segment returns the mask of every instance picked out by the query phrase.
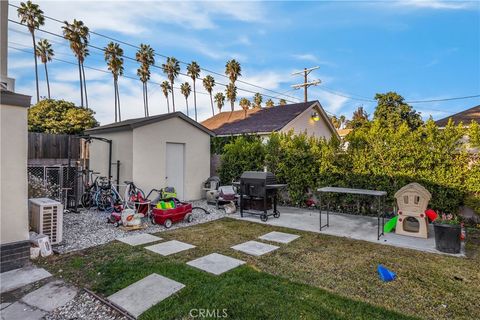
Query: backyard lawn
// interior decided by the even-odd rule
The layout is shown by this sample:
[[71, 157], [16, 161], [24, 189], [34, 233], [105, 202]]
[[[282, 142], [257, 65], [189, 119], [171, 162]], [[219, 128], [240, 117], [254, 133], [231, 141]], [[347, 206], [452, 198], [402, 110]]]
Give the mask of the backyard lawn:
[[[479, 235], [471, 233], [467, 249], [467, 259], [426, 253], [365, 242], [271, 226], [225, 218], [217, 221], [160, 233], [162, 239], [183, 241], [198, 246], [193, 249], [165, 257], [155, 254], [140, 247], [132, 247], [118, 241], [77, 252], [43, 259], [39, 263], [54, 274], [80, 286], [86, 287], [104, 296], [110, 295], [152, 273], [157, 273], [185, 284], [185, 288], [142, 314], [141, 319], [188, 319], [190, 309], [226, 309], [230, 319], [319, 319], [480, 319], [480, 274]], [[234, 245], [254, 239], [270, 231], [280, 231], [302, 235], [299, 239], [287, 244], [278, 245], [280, 249], [260, 257], [252, 257], [229, 248]], [[189, 266], [185, 262], [214, 252], [220, 253], [246, 261], [247, 264], [218, 276], [212, 275]], [[397, 273], [398, 279], [389, 283], [383, 283], [377, 278], [376, 267], [380, 262]]]

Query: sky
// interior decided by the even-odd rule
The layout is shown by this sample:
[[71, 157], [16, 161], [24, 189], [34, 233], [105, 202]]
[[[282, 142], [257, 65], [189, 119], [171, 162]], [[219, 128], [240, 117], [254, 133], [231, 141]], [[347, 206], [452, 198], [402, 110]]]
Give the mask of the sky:
[[[309, 80], [321, 79], [321, 84], [309, 88], [309, 100], [318, 100], [330, 115], [346, 115], [348, 119], [358, 106], [363, 106], [372, 115], [376, 104], [372, 100], [376, 93], [395, 91], [409, 101], [440, 99], [480, 94], [480, 2], [427, 0], [423, 1], [265, 1], [261, 2], [209, 1], [179, 2], [149, 1], [73, 1], [36, 1], [47, 16], [62, 20], [80, 19], [93, 31], [134, 45], [149, 44], [161, 55], [174, 57], [183, 62], [196, 61], [202, 68], [224, 74], [226, 60], [237, 59], [242, 67], [241, 80], [273, 91], [269, 91], [243, 83], [237, 83], [238, 89], [236, 110], [241, 97], [252, 98], [254, 91], [274, 97], [276, 103], [281, 96], [292, 103], [303, 100], [303, 91], [292, 89], [292, 85], [303, 82], [303, 77], [291, 75], [302, 68], [320, 66], [309, 75]], [[16, 78], [16, 92], [32, 95], [32, 102], [36, 100], [31, 37], [24, 26], [9, 22], [9, 76]], [[114, 121], [114, 94], [112, 74], [86, 68], [86, 75], [89, 105], [102, 125]], [[52, 98], [80, 102], [77, 65], [55, 60], [48, 64]], [[119, 81], [122, 119], [143, 117], [142, 85], [139, 80], [122, 77]], [[480, 104], [480, 97], [470, 99], [411, 104], [425, 118], [439, 119]], [[152, 81], [149, 85], [149, 107], [151, 115], [167, 112], [166, 101], [158, 84], [166, 79], [160, 68], [152, 68]], [[75, 59], [65, 39], [37, 30], [37, 39], [49, 39], [55, 51], [55, 58], [75, 63]], [[212, 116], [210, 100], [201, 83], [197, 82], [197, 102], [199, 121]], [[101, 50], [91, 49], [84, 66], [107, 70]], [[42, 29], [61, 35], [63, 24], [47, 19]], [[125, 75], [136, 78], [137, 62], [125, 59]], [[110, 40], [92, 33], [90, 44], [104, 48]], [[43, 65], [39, 64], [40, 96], [47, 96]], [[185, 98], [175, 89], [175, 103], [178, 110], [186, 113]], [[137, 49], [121, 44], [126, 56], [134, 57]], [[18, 21], [15, 7], [9, 7], [9, 19]], [[192, 79], [180, 75], [175, 82], [177, 86]], [[218, 83], [228, 83], [228, 78], [213, 74]], [[164, 57], [156, 56], [156, 66], [166, 62]], [[226, 90], [224, 86], [217, 84], [213, 93]], [[193, 108], [193, 92], [189, 99], [190, 112]], [[210, 73], [202, 71], [201, 78]], [[180, 64], [184, 74], [186, 65]], [[20, 1], [9, 1], [16, 6]], [[231, 107], [226, 103], [224, 111]]]

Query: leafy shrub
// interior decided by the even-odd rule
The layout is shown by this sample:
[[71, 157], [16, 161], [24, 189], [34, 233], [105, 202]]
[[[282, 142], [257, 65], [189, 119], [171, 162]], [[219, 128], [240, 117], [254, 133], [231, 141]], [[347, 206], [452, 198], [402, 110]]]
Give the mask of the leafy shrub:
[[60, 188], [58, 185], [47, 182], [45, 185], [43, 179], [30, 173], [28, 175], [28, 198], [49, 198], [54, 199], [58, 198]]
[[[478, 127], [468, 132], [460, 125], [448, 124], [445, 129], [439, 129], [431, 119], [417, 129], [411, 129], [406, 122], [396, 126], [385, 126], [383, 122], [375, 120], [352, 131], [346, 138], [350, 145], [345, 149], [334, 139], [328, 141], [307, 136], [303, 134], [297, 135], [291, 133], [272, 133], [267, 142], [262, 143], [259, 138], [249, 140], [243, 137], [233, 139], [223, 147], [220, 176], [224, 184], [237, 179], [244, 170], [262, 170], [264, 166], [276, 175], [280, 182], [288, 183], [288, 196], [284, 200], [294, 205], [303, 205], [310, 193], [323, 186], [334, 186], [388, 191], [388, 204], [393, 205], [395, 192], [406, 184], [417, 181], [432, 193], [430, 207], [441, 212], [456, 213], [468, 194], [470, 203], [480, 195], [480, 162], [477, 156], [468, 153], [462, 139], [466, 134], [478, 134]], [[353, 207], [358, 211], [368, 212], [372, 209], [367, 200], [342, 195], [335, 198], [343, 205]], [[470, 141], [478, 141], [478, 137], [470, 137]]]

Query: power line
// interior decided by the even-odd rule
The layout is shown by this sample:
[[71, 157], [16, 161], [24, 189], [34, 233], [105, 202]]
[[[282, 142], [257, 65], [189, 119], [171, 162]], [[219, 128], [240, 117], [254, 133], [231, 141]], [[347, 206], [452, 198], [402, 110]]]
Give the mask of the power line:
[[[264, 90], [279, 95], [291, 98], [292, 99], [299, 100], [298, 97], [293, 96], [284, 94], [270, 89], [239, 79], [236, 82], [244, 84]], [[92, 34], [109, 39], [110, 40], [129, 46], [133, 48], [139, 49], [139, 46], [117, 39], [110, 36], [106, 35], [93, 31], [88, 31]], [[201, 67], [200, 69], [206, 72], [226, 78], [228, 78], [228, 76], [224, 74], [207, 69]], [[46, 15], [44, 17], [51, 20], [62, 24], [66, 22]], [[165, 58], [169, 56], [155, 52], [155, 55]], [[277, 97], [264, 94], [262, 95], [275, 99], [280, 99]], [[180, 64], [188, 65], [189, 63], [184, 61], [178, 60]], [[9, 4], [9, 5], [18, 9], [19, 7], [13, 4]], [[295, 102], [290, 100], [286, 100], [290, 102]], [[257, 93], [252, 91], [247, 91], [250, 92]], [[223, 85], [226, 86], [228, 85]]]
[[[459, 97], [446, 98], [438, 99], [425, 100], [407, 101], [404, 102], [408, 103], [412, 103], [410, 104], [417, 103], [422, 103], [439, 102], [446, 101], [459, 100], [475, 98], [480, 97], [480, 94], [476, 94], [478, 95], [474, 95]], [[433, 110], [432, 108], [431, 110]]]

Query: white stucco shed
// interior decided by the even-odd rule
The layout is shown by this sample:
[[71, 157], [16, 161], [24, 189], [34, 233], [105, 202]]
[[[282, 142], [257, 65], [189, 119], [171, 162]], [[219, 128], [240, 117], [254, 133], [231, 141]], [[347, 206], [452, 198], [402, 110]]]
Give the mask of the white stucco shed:
[[[168, 186], [176, 187], [178, 197], [182, 200], [193, 200], [201, 198], [201, 191], [202, 183], [210, 176], [210, 138], [214, 133], [180, 112], [135, 119], [131, 119], [87, 130], [85, 133], [93, 137], [107, 139], [112, 141], [112, 175], [115, 180], [117, 169], [115, 163], [120, 160], [119, 180], [121, 184], [126, 180], [132, 181], [147, 193], [153, 188], [159, 189]], [[100, 172], [104, 176], [108, 176], [109, 150], [108, 143], [93, 138], [90, 147], [90, 169]]]

